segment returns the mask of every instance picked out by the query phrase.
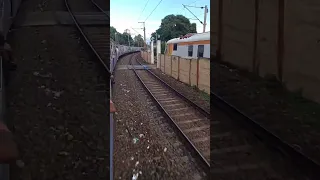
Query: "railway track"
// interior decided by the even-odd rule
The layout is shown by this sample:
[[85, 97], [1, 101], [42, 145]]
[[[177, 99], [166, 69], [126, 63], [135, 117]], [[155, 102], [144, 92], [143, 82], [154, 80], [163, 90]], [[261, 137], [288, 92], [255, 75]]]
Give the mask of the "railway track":
[[141, 65], [141, 63], [137, 60], [136, 55], [138, 54], [133, 54], [130, 63], [133, 68], [134, 72], [143, 85], [147, 92], [151, 95], [153, 99], [157, 104], [160, 109], [164, 114], [171, 122], [193, 151], [194, 155], [197, 156], [205, 170], [209, 173], [210, 165], [210, 121], [209, 119], [211, 114], [207, 112], [200, 107], [190, 101], [181, 94], [176, 91], [150, 71], [146, 70], [138, 70], [134, 68], [134, 65]]
[[[229, 134], [225, 131], [232, 129], [229, 127], [236, 125], [237, 128], [242, 127], [240, 131], [246, 131], [246, 133], [240, 132], [236, 130], [232, 132], [238, 132], [238, 138], [251, 136], [253, 138], [241, 138], [246, 140], [246, 142], [241, 143], [237, 146], [233, 147], [221, 148], [217, 142], [218, 147], [214, 152], [214, 157], [217, 157], [218, 163], [222, 154], [226, 154], [227, 159], [223, 159], [224, 162], [238, 161], [240, 156], [240, 161], [246, 161], [246, 163], [241, 163], [240, 167], [226, 165], [220, 161], [222, 166], [228, 168], [225, 171], [217, 162], [217, 167], [213, 172], [217, 174], [222, 174], [228, 172], [237, 172], [245, 170], [249, 170], [253, 172], [262, 171], [275, 179], [317, 179], [320, 177], [319, 164], [303, 154], [269, 131], [261, 126], [253, 120], [225, 101], [212, 91], [211, 94], [211, 103], [215, 108], [211, 107], [216, 114], [224, 120], [223, 128], [213, 126], [213, 132], [217, 132], [222, 129], [224, 129], [219, 135], [224, 135]], [[265, 157], [259, 156], [253, 157], [260, 152], [264, 152]], [[252, 156], [245, 155], [246, 153], [254, 154]], [[271, 169], [277, 169], [276, 172]], [[237, 120], [236, 124], [233, 119]], [[228, 114], [228, 116], [222, 115], [224, 114]], [[237, 142], [241, 142], [240, 138]]]
[[[110, 62], [110, 57], [109, 59], [110, 53], [109, 54], [110, 46], [110, 38], [108, 32], [109, 26], [104, 25], [100, 26], [87, 26], [81, 25], [78, 20], [74, 13], [72, 6], [69, 2], [69, 0], [65, 0], [65, 5], [77, 28], [80, 34], [85, 42], [89, 47], [100, 65], [102, 73], [104, 76], [100, 78], [96, 88], [100, 92], [104, 92], [109, 94], [109, 81], [108, 81], [110, 73], [110, 68], [109, 70]], [[104, 15], [106, 21], [109, 21], [109, 16], [96, 2], [92, 0], [87, 0], [92, 3], [95, 8], [91, 12], [97, 12]]]
[[[109, 26], [85, 26], [80, 24], [73, 12], [72, 6], [69, 2], [69, 0], [65, 0], [65, 5], [77, 28], [81, 36], [85, 42], [89, 47], [100, 65], [102, 74], [98, 80], [96, 87], [96, 92], [107, 93], [110, 100], [110, 92], [109, 90], [110, 86], [109, 78], [111, 73], [109, 68], [110, 64], [110, 38], [108, 33]], [[87, 0], [92, 3], [95, 8], [92, 12], [99, 12], [104, 15], [106, 21], [109, 21], [109, 16], [104, 9], [99, 6], [94, 0]], [[113, 142], [111, 139], [110, 144], [111, 150], [109, 153], [109, 157], [110, 161], [109, 168], [110, 171], [109, 178], [113, 180], [113, 170], [114, 172], [113, 165]], [[113, 139], [113, 128], [112, 121], [110, 121], [110, 138]]]
[[[223, 113], [221, 113], [221, 109], [213, 108], [216, 117], [215, 120], [210, 122], [210, 114], [191, 102], [164, 82], [151, 72], [147, 70], [140, 70], [133, 68], [136, 75], [146, 89], [166, 116], [174, 125], [191, 148], [206, 169], [210, 169], [210, 154], [211, 152], [213, 163], [211, 174], [214, 178], [225, 179], [262, 179], [308, 179], [305, 176], [295, 172], [291, 173], [287, 172], [287, 169], [286, 162], [278, 159], [274, 159], [265, 150], [265, 145], [242, 130], [230, 126], [230, 118]], [[65, 0], [65, 4], [77, 27], [82, 36], [98, 59], [101, 66], [106, 72], [110, 73], [109, 66], [109, 37], [107, 33], [107, 27], [92, 27], [82, 26], [78, 22], [72, 11], [72, 6], [68, 5], [68, 0]], [[241, 118], [247, 120], [246, 126], [251, 126], [251, 130], [261, 138], [268, 141], [268, 143], [279, 149], [285, 154], [300, 160], [306, 165], [308, 173], [313, 177], [318, 177], [318, 174], [313, 172], [318, 168], [317, 164], [292, 148], [288, 146], [279, 139], [256, 125], [254, 125], [253, 121], [249, 122], [247, 118]], [[102, 82], [98, 88], [102, 90], [108, 89], [109, 82]], [[223, 102], [218, 97], [213, 94], [218, 105], [229, 106]], [[108, 16], [97, 4], [92, 1], [96, 7], [96, 11], [101, 12]], [[135, 62], [130, 61], [131, 65], [140, 64], [133, 54], [132, 58]], [[213, 149], [210, 153], [210, 139], [213, 139]], [[210, 136], [210, 124], [214, 133]], [[232, 114], [237, 114], [237, 118], [242, 116], [234, 112]], [[286, 167], [281, 169], [280, 164]]]
[[[210, 177], [216, 179], [272, 179], [317, 179], [316, 164], [312, 161], [299, 155], [292, 159], [300, 159], [308, 167], [306, 171], [300, 171], [300, 168], [291, 165], [292, 162], [287, 159], [284, 155], [293, 154], [292, 150], [287, 148], [285, 143], [275, 137], [270, 133], [258, 125], [253, 121], [238, 111], [232, 106], [222, 100], [214, 93], [212, 93], [211, 111], [213, 117], [210, 123], [211, 132], [211, 156]], [[149, 74], [146, 70], [138, 70], [137, 74], [141, 73], [150, 75], [140, 75], [143, 82], [148, 78], [154, 79], [153, 75]], [[278, 153], [274, 153], [274, 149], [269, 148], [274, 148], [281, 149], [282, 154]], [[152, 95], [152, 86], [150, 89]], [[144, 83], [148, 87], [148, 83]]]

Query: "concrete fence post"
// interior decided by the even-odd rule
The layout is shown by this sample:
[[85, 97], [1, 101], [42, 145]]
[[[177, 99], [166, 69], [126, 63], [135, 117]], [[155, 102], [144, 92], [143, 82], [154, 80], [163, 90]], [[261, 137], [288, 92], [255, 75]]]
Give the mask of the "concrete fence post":
[[190, 59], [189, 62], [189, 85], [191, 85], [191, 71], [192, 66], [191, 62], [192, 64], [192, 59]]
[[180, 68], [180, 58], [178, 58], [178, 74], [177, 78], [179, 81]]
[[197, 58], [197, 64], [196, 77], [196, 84], [198, 88], [199, 86], [199, 58]]
[[153, 64], [154, 64], [154, 52], [153, 41], [151, 41], [151, 52], [150, 57], [151, 55], [150, 63]]
[[157, 40], [157, 67], [158, 69], [162, 66], [160, 64], [161, 62], [161, 56], [160, 58], [161, 52], [161, 41], [159, 40]]
[[164, 55], [164, 74], [166, 71], [166, 55]]

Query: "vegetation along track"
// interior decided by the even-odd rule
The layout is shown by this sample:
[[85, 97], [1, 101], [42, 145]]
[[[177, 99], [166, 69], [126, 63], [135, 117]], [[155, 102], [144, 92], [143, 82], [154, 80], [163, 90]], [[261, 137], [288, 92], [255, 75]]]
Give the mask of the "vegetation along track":
[[[133, 68], [134, 71], [138, 78], [149, 93], [155, 101], [160, 109], [173, 124], [178, 131], [192, 149], [194, 153], [198, 158], [201, 162], [204, 167], [204, 169], [209, 171], [210, 165], [209, 163], [210, 161], [210, 114], [192, 102], [176, 91], [170, 86], [159, 78], [149, 70], [140, 70]], [[132, 66], [141, 64], [137, 59], [137, 54], [133, 54], [131, 58], [130, 63]]]
[[[109, 82], [107, 82], [108, 78], [110, 74], [109, 66], [110, 64], [109, 52], [110, 46], [110, 40], [109, 35], [107, 29], [108, 31], [109, 26], [107, 25], [99, 25], [89, 26], [81, 25], [78, 20], [74, 13], [75, 10], [72, 9], [72, 4], [70, 4], [68, 0], [65, 0], [65, 4], [68, 11], [69, 11], [70, 15], [74, 21], [76, 26], [84, 40], [85, 40], [87, 44], [95, 55], [101, 65], [102, 68], [106, 73], [107, 71], [106, 78], [101, 81], [103, 82], [99, 82], [98, 86], [98, 90], [105, 91], [109, 89]], [[94, 8], [94, 12], [98, 12], [104, 16], [106, 21], [109, 21], [109, 16], [96, 2], [92, 0], [87, 0], [92, 3]]]

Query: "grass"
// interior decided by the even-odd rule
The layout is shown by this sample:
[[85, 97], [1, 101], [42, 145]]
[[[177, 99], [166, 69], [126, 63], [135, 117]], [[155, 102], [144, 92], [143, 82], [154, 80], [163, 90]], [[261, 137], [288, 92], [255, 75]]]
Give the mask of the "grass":
[[210, 102], [210, 94], [207, 93], [203, 90], [201, 90], [195, 85], [190, 86], [197, 91], [198, 92], [199, 92], [202, 99], [208, 102]]

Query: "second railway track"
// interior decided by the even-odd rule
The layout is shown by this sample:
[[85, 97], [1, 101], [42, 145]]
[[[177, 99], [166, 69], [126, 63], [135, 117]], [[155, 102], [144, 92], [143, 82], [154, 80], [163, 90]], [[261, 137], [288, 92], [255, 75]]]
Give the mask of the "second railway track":
[[[90, 26], [82, 25], [75, 15], [75, 13], [76, 9], [73, 9], [72, 4], [68, 1], [70, 0], [65, 0], [65, 5], [70, 15], [74, 21], [76, 26], [84, 40], [85, 40], [87, 44], [95, 55], [101, 65], [108, 73], [110, 72], [109, 67], [110, 63], [109, 61], [110, 41], [110, 37], [107, 30], [108, 30], [109, 26], [109, 25]], [[86, 0], [92, 3], [94, 8], [89, 9], [93, 12], [87, 14], [90, 16], [91, 14], [95, 16], [94, 12], [99, 13], [102, 19], [106, 21], [109, 21], [109, 16], [95, 1], [91, 0]]]

